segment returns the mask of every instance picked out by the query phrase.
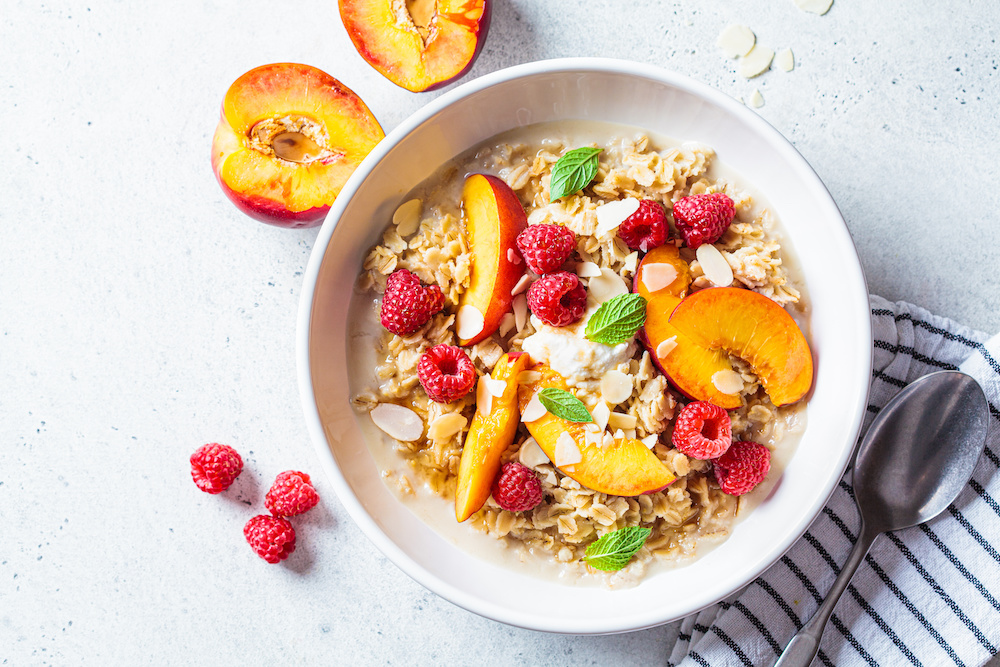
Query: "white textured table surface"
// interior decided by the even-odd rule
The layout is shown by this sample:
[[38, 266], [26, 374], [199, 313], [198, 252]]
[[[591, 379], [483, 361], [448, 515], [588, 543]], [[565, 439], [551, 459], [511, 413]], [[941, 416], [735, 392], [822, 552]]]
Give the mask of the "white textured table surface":
[[[437, 94], [410, 94], [385, 80], [358, 57], [341, 25], [334, 0], [277, 3], [200, 0], [57, 2], [4, 1], [0, 25], [0, 329], [0, 664], [423, 664], [664, 665], [676, 631], [669, 626], [609, 638], [553, 636], [511, 628], [470, 614], [420, 588], [382, 557], [347, 517], [320, 470], [303, 423], [296, 383], [294, 330], [301, 276], [317, 231], [283, 231], [245, 219], [223, 196], [210, 173], [209, 148], [222, 96], [233, 79], [257, 64], [299, 60], [325, 69], [359, 93], [387, 131]], [[663, 2], [497, 0], [485, 50], [466, 80], [506, 66], [550, 57], [608, 55], [664, 66], [743, 98], [758, 87], [766, 100], [759, 112], [791, 140], [825, 180], [848, 221], [874, 293], [905, 299], [983, 330], [1000, 330], [1000, 272], [996, 271], [1000, 86], [997, 39], [1000, 5], [985, 0], [963, 3], [839, 0], [823, 18], [799, 11], [790, 0], [690, 0]], [[240, 533], [276, 472], [291, 468], [315, 473], [323, 504], [299, 521], [299, 550], [282, 566], [269, 566], [251, 552]], [[746, 82], [713, 45], [718, 32], [729, 22], [747, 23], [766, 46], [793, 48], [798, 67]], [[187, 458], [202, 442], [229, 442], [243, 453], [247, 467], [233, 490], [221, 496], [202, 494], [191, 483]]]

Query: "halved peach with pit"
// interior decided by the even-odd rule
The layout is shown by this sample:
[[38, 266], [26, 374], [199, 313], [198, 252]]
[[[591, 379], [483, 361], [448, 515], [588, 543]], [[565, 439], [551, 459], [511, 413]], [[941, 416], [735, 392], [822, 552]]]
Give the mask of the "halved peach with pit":
[[484, 44], [490, 23], [491, 0], [338, 0], [342, 21], [358, 53], [373, 67], [392, 82], [410, 91], [419, 92], [444, 86], [465, 74], [473, 65]]
[[260, 221], [283, 227], [310, 227], [320, 224], [348, 178], [360, 162], [384, 136], [380, 125], [360, 98], [335, 78], [314, 67], [292, 63], [278, 63], [258, 67], [239, 77], [227, 91], [212, 146], [212, 168], [225, 194], [241, 211]]

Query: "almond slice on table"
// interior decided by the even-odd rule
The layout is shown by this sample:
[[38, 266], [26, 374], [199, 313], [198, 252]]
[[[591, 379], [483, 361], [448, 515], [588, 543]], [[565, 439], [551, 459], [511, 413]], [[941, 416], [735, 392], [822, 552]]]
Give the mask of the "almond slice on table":
[[379, 403], [370, 413], [371, 420], [377, 427], [394, 439], [406, 442], [417, 441], [423, 433], [424, 425], [423, 421], [417, 413], [406, 407], [390, 403]]
[[738, 69], [741, 76], [748, 79], [753, 78], [763, 73], [769, 69], [774, 56], [774, 50], [757, 44], [753, 48], [747, 55], [739, 60]]
[[794, 0], [797, 7], [805, 11], [819, 15], [823, 15], [829, 10], [833, 3], [833, 0]]
[[774, 59], [774, 65], [785, 72], [791, 72], [794, 68], [794, 56], [792, 51], [789, 47], [777, 52]]
[[751, 29], [744, 25], [732, 24], [722, 30], [717, 39], [716, 45], [729, 57], [734, 58], [745, 56], [754, 48], [756, 39], [754, 34]]
[[759, 90], [755, 88], [752, 92], [748, 100], [749, 105], [754, 108], [758, 108], [762, 107], [764, 103], [764, 99], [762, 95]]

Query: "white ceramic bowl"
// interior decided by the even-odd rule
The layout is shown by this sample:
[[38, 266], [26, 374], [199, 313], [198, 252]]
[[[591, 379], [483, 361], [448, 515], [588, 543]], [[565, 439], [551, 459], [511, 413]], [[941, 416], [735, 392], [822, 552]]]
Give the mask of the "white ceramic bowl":
[[[806, 529], [828, 499], [849, 461], [865, 410], [871, 367], [871, 329], [866, 286], [853, 243], [833, 199], [809, 165], [783, 137], [755, 113], [722, 93], [679, 75], [649, 66], [607, 59], [566, 59], [533, 63], [499, 71], [460, 86], [429, 103], [380, 142], [347, 183], [320, 232], [305, 275], [298, 325], [299, 379], [306, 420], [319, 455], [346, 509], [376, 546], [411, 577], [439, 595], [471, 611], [502, 622], [531, 629], [578, 634], [623, 632], [657, 625], [688, 615], [738, 590], [776, 561]], [[352, 288], [367, 250], [376, 243], [403, 195], [450, 158], [500, 132], [532, 123], [562, 119], [584, 119], [628, 124], [681, 140], [698, 140], [716, 149], [719, 159], [739, 173], [771, 202], [800, 261], [812, 306], [810, 339], [817, 369], [805, 433], [795, 453], [767, 501], [738, 524], [725, 542], [691, 564], [650, 576], [634, 588], [612, 591], [544, 580], [484, 561], [459, 549], [418, 519], [383, 483], [350, 407], [346, 360], [350, 353], [346, 319]]]

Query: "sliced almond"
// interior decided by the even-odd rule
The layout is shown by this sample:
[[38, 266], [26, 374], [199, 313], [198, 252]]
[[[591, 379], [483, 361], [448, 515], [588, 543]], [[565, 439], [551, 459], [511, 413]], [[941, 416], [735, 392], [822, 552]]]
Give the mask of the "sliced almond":
[[596, 236], [600, 238], [617, 230], [620, 224], [639, 209], [640, 201], [635, 198], [629, 197], [624, 199], [608, 202], [596, 208], [597, 221]]
[[570, 433], [563, 431], [557, 439], [555, 449], [555, 464], [559, 467], [574, 465], [582, 460], [582, 454], [574, 439]]
[[632, 377], [620, 371], [614, 369], [605, 373], [600, 382], [600, 389], [602, 398], [608, 403], [615, 405], [619, 404], [627, 400], [632, 395], [633, 383]]
[[522, 261], [521, 257], [514, 248], [507, 248], [507, 257], [508, 261], [515, 265], [519, 265]]
[[507, 312], [501, 319], [498, 330], [501, 337], [505, 336], [514, 329], [516, 323], [515, 318], [513, 313]]
[[738, 69], [741, 76], [748, 79], [753, 78], [763, 73], [769, 69], [775, 53], [772, 49], [756, 44], [747, 55], [739, 60]]
[[615, 430], [613, 436], [614, 440], [618, 441], [623, 439], [625, 438], [625, 434], [623, 430], [619, 428]]
[[462, 306], [458, 311], [456, 318], [456, 332], [459, 338], [465, 340], [470, 340], [482, 332], [485, 322], [483, 313], [479, 309], [474, 306], [466, 304]]
[[716, 45], [729, 57], [734, 58], [745, 56], [754, 48], [755, 42], [755, 36], [751, 29], [746, 26], [737, 24], [731, 24], [722, 30], [717, 39]]
[[744, 388], [744, 383], [741, 375], [733, 370], [724, 369], [716, 372], [712, 375], [712, 383], [718, 391], [724, 394], [731, 395], [739, 394]]
[[397, 226], [397, 233], [402, 237], [406, 237], [414, 233], [419, 227], [422, 210], [422, 201], [419, 199], [411, 199], [398, 207], [394, 213], [392, 219], [393, 224]]
[[428, 427], [428, 437], [435, 441], [443, 441], [448, 439], [460, 431], [467, 425], [468, 421], [461, 413], [446, 413], [435, 419]]
[[628, 293], [628, 288], [623, 279], [615, 271], [605, 268], [601, 270], [601, 275], [591, 278], [588, 285], [589, 295], [595, 299], [598, 303], [603, 303], [616, 296]]
[[485, 383], [490, 394], [495, 397], [502, 397], [506, 389], [507, 385], [505, 381], [488, 377], [484, 377]]
[[794, 0], [797, 7], [805, 11], [821, 15], [825, 14], [829, 10], [833, 3], [833, 0]]
[[748, 100], [749, 105], [754, 108], [758, 108], [762, 107], [764, 103], [764, 99], [762, 95], [758, 89], [754, 89], [751, 94]]
[[629, 272], [633, 274], [637, 271], [638, 257], [638, 251], [634, 251], [626, 256], [624, 260], [624, 269]]
[[658, 343], [655, 352], [658, 359], [665, 359], [677, 346], [676, 336], [672, 336]]
[[734, 279], [732, 268], [716, 247], [712, 244], [704, 243], [698, 247], [696, 253], [697, 257], [706, 278], [716, 286], [723, 287], [730, 286]]
[[519, 279], [511, 291], [511, 295], [515, 296], [527, 290], [533, 280], [529, 274], [523, 274]]
[[641, 442], [651, 450], [658, 442], [659, 438], [657, 434], [652, 434], [642, 439], [641, 438]]
[[601, 447], [606, 447], [614, 445], [615, 440], [613, 435], [609, 431], [604, 431]]
[[674, 265], [667, 263], [644, 263], [643, 268], [641, 281], [646, 290], [652, 293], [656, 292], [668, 286], [677, 278], [678, 272]]
[[621, 429], [628, 430], [635, 429], [637, 423], [637, 419], [635, 415], [626, 414], [617, 412], [612, 412], [609, 418], [608, 425], [613, 429]]
[[530, 468], [534, 469], [543, 464], [549, 463], [549, 460], [534, 438], [529, 437], [522, 445], [518, 453], [518, 460], [524, 465]]
[[783, 71], [788, 72], [792, 71], [794, 68], [794, 56], [792, 50], [788, 47], [777, 52], [774, 59], [774, 65]]
[[542, 403], [541, 403], [538, 392], [536, 392], [525, 407], [521, 414], [521, 421], [525, 423], [530, 423], [540, 418], [548, 412]]
[[601, 275], [601, 268], [594, 262], [585, 261], [578, 264], [576, 268], [576, 276], [583, 278], [587, 278], [596, 277]]
[[601, 446], [603, 439], [603, 432], [599, 430], [585, 430], [584, 435], [586, 445]]
[[528, 308], [526, 298], [523, 294], [517, 294], [512, 301], [512, 307], [515, 318], [516, 330], [520, 333], [524, 328], [527, 322]]
[[412, 410], [403, 406], [390, 403], [379, 403], [370, 413], [373, 423], [384, 432], [394, 439], [406, 442], [417, 441], [423, 433], [424, 423], [420, 416]]
[[637, 434], [636, 429], [632, 428], [633, 429], [625, 429], [624, 432], [626, 438], [629, 439], [635, 439]]
[[588, 422], [584, 424], [585, 430], [589, 432], [596, 433], [600, 433], [602, 429], [596, 423], [592, 422]]
[[541, 379], [541, 372], [530, 370], [520, 371], [517, 377], [517, 384], [531, 384], [537, 382]]
[[594, 423], [603, 431], [607, 426], [611, 411], [607, 404], [600, 400], [591, 413]]
[[490, 391], [486, 382], [489, 378], [485, 376], [480, 378], [477, 387], [477, 412], [485, 418], [492, 412], [492, 406], [493, 396]]

